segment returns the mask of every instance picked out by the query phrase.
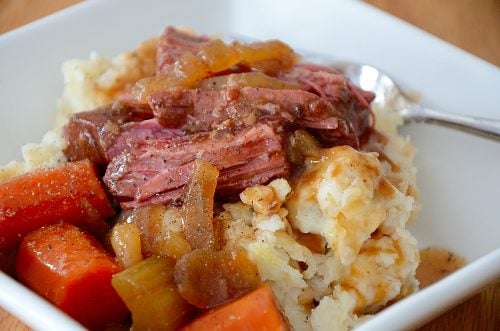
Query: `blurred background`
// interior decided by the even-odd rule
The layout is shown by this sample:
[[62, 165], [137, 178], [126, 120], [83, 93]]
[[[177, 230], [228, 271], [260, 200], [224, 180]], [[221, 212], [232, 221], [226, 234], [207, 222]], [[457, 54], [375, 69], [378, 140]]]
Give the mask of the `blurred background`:
[[[500, 67], [500, 0], [364, 0], [368, 3], [399, 18], [419, 27], [424, 30]], [[0, 34], [45, 16], [53, 12], [79, 2], [81, 0], [0, 0]]]
[[[365, 2], [414, 25], [497, 66], [500, 66], [500, 0], [365, 0]], [[497, 282], [458, 306], [423, 327], [420, 331], [449, 330], [475, 330], [486, 331], [500, 330], [500, 281]], [[0, 0], [0, 34], [8, 31], [81, 1], [78, 0]], [[21, 322], [0, 308], [0, 330], [29, 330]]]

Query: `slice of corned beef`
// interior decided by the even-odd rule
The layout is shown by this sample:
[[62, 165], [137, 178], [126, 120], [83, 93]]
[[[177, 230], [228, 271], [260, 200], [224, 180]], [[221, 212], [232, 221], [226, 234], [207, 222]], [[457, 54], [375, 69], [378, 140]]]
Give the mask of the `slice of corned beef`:
[[[358, 136], [351, 121], [364, 123], [365, 119], [370, 123], [370, 117], [361, 112], [354, 112], [350, 110], [352, 98], [347, 97], [345, 102], [332, 102], [313, 93], [301, 90], [278, 90], [263, 88], [244, 87], [240, 89], [230, 89], [218, 91], [188, 90], [177, 89], [157, 92], [150, 96], [148, 101], [156, 117], [162, 125], [171, 128], [181, 128], [189, 132], [197, 132], [218, 129], [231, 129], [249, 126], [257, 122], [270, 121], [276, 121], [286, 126], [307, 128], [316, 133], [322, 139], [324, 144], [329, 146], [343, 144], [348, 144], [354, 147], [358, 147]], [[330, 134], [324, 136], [323, 131]], [[361, 115], [363, 120], [356, 118]]]
[[237, 131], [216, 131], [199, 133], [168, 140], [162, 139], [147, 140], [115, 158], [109, 165], [104, 176], [104, 181], [110, 191], [121, 203], [123, 208], [131, 208], [152, 203], [171, 203], [181, 200], [183, 193], [183, 189], [189, 178], [195, 159], [201, 158], [210, 162], [216, 166], [220, 172], [217, 188], [217, 194], [236, 193], [251, 185], [258, 184], [263, 184], [274, 178], [288, 175], [289, 169], [281, 137], [270, 124], [259, 123], [254, 126]]
[[[303, 89], [311, 92], [331, 102], [334, 107], [338, 109], [344, 109], [344, 118], [347, 119], [356, 137], [360, 137], [373, 125], [373, 115], [371, 111], [370, 103], [375, 98], [375, 94], [369, 91], [365, 91], [351, 83], [344, 75], [330, 68], [320, 65], [305, 63], [299, 63], [289, 71], [280, 75], [279, 78], [284, 81], [289, 83], [298, 85]], [[320, 130], [321, 134], [326, 136], [330, 135], [337, 136], [336, 132], [331, 132], [327, 130]]]
[[151, 109], [147, 106], [131, 106], [119, 103], [113, 103], [94, 110], [75, 114], [71, 117], [63, 132], [68, 144], [64, 152], [70, 161], [88, 159], [98, 166], [106, 165], [117, 155], [130, 148], [139, 141], [151, 139], [170, 139], [184, 134], [182, 130], [167, 129], [160, 125], [153, 117]]
[[304, 121], [317, 122], [318, 127], [336, 129], [336, 122], [343, 115], [329, 103], [310, 92], [299, 90], [278, 90], [263, 88], [244, 87], [240, 89], [230, 89], [218, 91], [188, 90], [180, 89], [157, 92], [150, 96], [149, 102], [157, 119], [166, 127], [179, 127], [191, 132], [197, 132], [225, 128], [237, 128], [252, 125], [261, 120], [270, 120], [285, 123], [290, 123], [296, 121]]
[[167, 27], [163, 34], [161, 35], [157, 49], [157, 74], [164, 73], [169, 67], [171, 65], [185, 53], [197, 53], [210, 39], [206, 36], [197, 36], [184, 31], [179, 30], [172, 27]]
[[101, 107], [91, 111], [87, 111], [74, 114], [64, 128], [63, 133], [68, 143], [67, 148], [63, 151], [70, 161], [75, 161], [85, 159], [89, 159], [99, 166], [108, 162], [105, 154], [108, 147], [113, 144], [116, 138], [121, 132], [120, 127], [126, 123], [131, 122], [136, 122], [153, 118], [153, 114], [151, 110], [148, 106], [131, 106], [120, 103], [113, 103]]
[[111, 145], [107, 148], [105, 153], [107, 161], [109, 162], [117, 156], [133, 148], [144, 141], [153, 140], [169, 140], [178, 137], [182, 137], [186, 135], [184, 130], [178, 129], [168, 129], [159, 124], [158, 120], [154, 119], [145, 120], [140, 122], [130, 122], [120, 127], [120, 133]]

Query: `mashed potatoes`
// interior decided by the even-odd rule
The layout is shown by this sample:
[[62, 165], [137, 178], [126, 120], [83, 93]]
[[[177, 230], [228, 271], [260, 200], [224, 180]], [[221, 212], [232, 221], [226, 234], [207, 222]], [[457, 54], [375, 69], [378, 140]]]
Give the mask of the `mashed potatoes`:
[[35, 169], [52, 167], [67, 161], [62, 151], [65, 143], [61, 137], [61, 128], [74, 113], [93, 109], [112, 102], [138, 79], [149, 76], [154, 75], [155, 69], [157, 39], [152, 39], [143, 43], [134, 51], [122, 53], [111, 59], [92, 53], [88, 60], [74, 59], [65, 62], [62, 67], [62, 71], [64, 78], [64, 89], [61, 97], [58, 101], [58, 110], [53, 129], [44, 135], [40, 144], [28, 144], [22, 147], [23, 162], [13, 161], [0, 168], [0, 181]]
[[[256, 186], [248, 188], [240, 195], [242, 202], [224, 205], [226, 216], [226, 238], [228, 245], [240, 245], [246, 249], [251, 259], [257, 264], [262, 280], [270, 284], [295, 330], [342, 330], [352, 328], [366, 315], [380, 310], [388, 303], [411, 293], [418, 288], [415, 272], [419, 259], [415, 240], [404, 227], [414, 210], [415, 198], [397, 189], [384, 174], [376, 153], [360, 152], [344, 145], [326, 150], [321, 162], [311, 162], [292, 190], [289, 184], [283, 179], [273, 181], [267, 186]], [[316, 246], [300, 240], [303, 233], [318, 235], [314, 237], [325, 245], [319, 252]]]
[[[224, 224], [227, 246], [242, 246], [257, 266], [262, 280], [270, 284], [286, 316], [295, 330], [348, 330], [393, 301], [410, 294], [418, 288], [415, 272], [419, 259], [416, 241], [404, 227], [418, 209], [413, 162], [413, 149], [408, 139], [398, 135], [397, 128], [401, 119], [385, 110], [376, 110], [378, 134], [374, 134], [360, 152], [344, 145], [324, 150], [321, 162], [309, 160], [302, 176], [293, 184], [284, 179], [276, 179], [268, 185], [250, 187], [240, 194], [241, 201], [224, 205], [224, 209], [215, 219]], [[24, 162], [12, 162], [0, 169], [0, 180], [40, 167], [52, 167], [67, 160], [62, 152], [64, 145], [59, 130], [72, 114], [111, 102], [136, 80], [154, 73], [156, 39], [143, 44], [135, 51], [122, 54], [110, 60], [93, 54], [88, 60], [70, 60], [63, 65], [65, 84], [63, 94], [58, 104], [60, 110], [54, 129], [45, 135], [41, 143], [28, 145], [23, 148]]]

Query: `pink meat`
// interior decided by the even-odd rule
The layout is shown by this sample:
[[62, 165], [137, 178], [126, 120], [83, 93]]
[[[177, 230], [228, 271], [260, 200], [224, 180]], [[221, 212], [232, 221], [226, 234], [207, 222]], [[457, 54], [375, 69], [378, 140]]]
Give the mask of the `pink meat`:
[[187, 90], [180, 89], [174, 90], [167, 90], [155, 93], [149, 98], [150, 105], [153, 109], [156, 118], [167, 128], [179, 127], [191, 132], [197, 132], [225, 128], [237, 128], [252, 125], [261, 120], [271, 120], [283, 123], [302, 122], [315, 122], [314, 127], [329, 129], [336, 129], [338, 120], [341, 119], [341, 113], [325, 100], [307, 91], [295, 90], [277, 90], [262, 88], [245, 87], [240, 89], [232, 89], [217, 91]]
[[64, 152], [70, 161], [88, 159], [98, 166], [105, 166], [115, 157], [127, 150], [133, 149], [139, 143], [153, 139], [162, 139], [166, 140], [186, 135], [184, 131], [179, 129], [168, 129], [160, 125], [156, 119], [152, 118], [152, 112], [148, 106], [141, 107], [131, 106], [115, 103], [90, 111], [78, 113], [72, 116], [69, 122], [64, 129], [65, 138], [69, 143]]
[[156, 119], [150, 119], [139, 122], [131, 122], [124, 125], [120, 128], [120, 133], [113, 142], [106, 150], [106, 159], [110, 161], [125, 151], [131, 150], [137, 145], [149, 140], [168, 140], [179, 137], [185, 136], [186, 134], [182, 129], [167, 129], [159, 124]]
[[179, 30], [172, 27], [167, 27], [163, 34], [161, 35], [157, 50], [157, 75], [169, 70], [169, 67], [185, 53], [197, 53], [209, 40], [209, 38], [205, 36], [198, 36], [185, 32]]
[[[305, 90], [316, 94], [332, 103], [335, 108], [344, 110], [342, 114], [358, 139], [373, 125], [373, 116], [370, 105], [371, 101], [375, 98], [375, 94], [369, 91], [365, 91], [351, 83], [344, 75], [330, 68], [320, 65], [305, 63], [301, 63], [296, 65], [293, 69], [285, 73], [281, 74], [279, 78], [289, 83], [298, 85]], [[334, 136], [338, 137], [338, 133], [325, 130], [321, 130], [319, 135], [328, 136]]]
[[217, 187], [217, 194], [225, 194], [236, 193], [251, 185], [258, 184], [263, 184], [274, 178], [288, 175], [289, 170], [282, 142], [282, 138], [270, 124], [260, 123], [254, 126], [237, 131], [216, 131], [199, 133], [168, 140], [164, 139], [147, 140], [113, 159], [106, 171], [104, 181], [111, 193], [121, 201], [122, 207], [127, 208], [152, 203], [172, 203], [182, 199], [183, 189], [189, 178], [195, 159], [199, 158], [209, 161], [219, 169], [220, 175]]
[[84, 159], [88, 159], [98, 165], [105, 165], [110, 161], [105, 153], [113, 144], [121, 132], [121, 127], [127, 123], [134, 122], [140, 122], [144, 120], [153, 118], [153, 114], [151, 110], [148, 106], [130, 106], [120, 103], [114, 103], [96, 109], [91, 111], [81, 112], [73, 115], [64, 129], [63, 133], [68, 143], [68, 147], [63, 151], [70, 161], [75, 161]]

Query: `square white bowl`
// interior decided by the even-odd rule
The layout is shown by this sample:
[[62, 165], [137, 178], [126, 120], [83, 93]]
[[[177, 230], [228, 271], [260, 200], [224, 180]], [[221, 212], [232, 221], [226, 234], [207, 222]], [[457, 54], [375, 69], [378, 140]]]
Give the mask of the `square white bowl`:
[[[0, 36], [0, 164], [19, 158], [21, 144], [40, 141], [42, 134], [51, 127], [56, 108], [55, 101], [62, 91], [61, 63], [70, 58], [87, 58], [91, 50], [109, 56], [132, 49], [141, 41], [160, 34], [167, 25], [188, 26], [201, 34], [239, 34], [262, 39], [277, 38], [286, 41], [293, 47], [331, 55], [332, 58], [370, 64], [380, 68], [404, 86], [421, 94], [423, 103], [441, 109], [459, 113], [500, 119], [499, 93], [500, 89], [500, 69], [378, 10], [358, 1], [298, 0], [267, 0], [166, 1], [102, 0], [84, 2], [36, 22]], [[422, 212], [410, 228], [421, 246], [443, 246], [465, 257], [469, 265], [438, 283], [391, 306], [358, 328], [362, 330], [398, 330], [415, 328], [472, 294], [500, 275], [500, 214], [497, 209], [500, 201], [500, 144], [447, 129], [423, 125], [411, 125], [403, 129], [417, 148], [418, 185], [421, 191]], [[36, 330], [74, 330], [80, 328], [77, 324], [31, 292], [4, 274], [0, 273], [0, 304]]]

